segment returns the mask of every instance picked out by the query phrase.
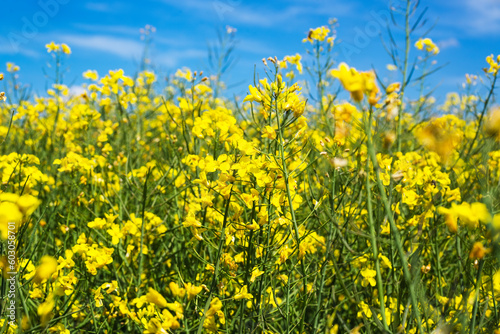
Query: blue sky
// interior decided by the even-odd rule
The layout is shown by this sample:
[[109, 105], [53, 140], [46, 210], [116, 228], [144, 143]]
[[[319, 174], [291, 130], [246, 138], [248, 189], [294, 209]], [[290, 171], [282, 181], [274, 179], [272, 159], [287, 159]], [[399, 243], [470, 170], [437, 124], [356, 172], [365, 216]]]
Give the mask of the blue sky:
[[[48, 80], [44, 75], [49, 58], [44, 46], [51, 41], [68, 44], [74, 52], [65, 63], [69, 71], [65, 76], [65, 83], [71, 86], [84, 82], [81, 73], [89, 69], [96, 69], [101, 75], [112, 69], [123, 68], [128, 76], [136, 73], [144, 45], [140, 38], [139, 29], [149, 24], [156, 28], [151, 53], [152, 62], [162, 74], [172, 73], [178, 68], [186, 66], [194, 70], [207, 70], [207, 44], [215, 41], [217, 30], [229, 25], [237, 29], [236, 35], [238, 42], [235, 52], [238, 62], [231, 72], [224, 78], [234, 93], [244, 96], [248, 85], [253, 82], [254, 65], [262, 69], [261, 58], [272, 56], [281, 57], [297, 53], [304, 54], [305, 46], [301, 41], [311, 28], [327, 24], [329, 19], [335, 17], [339, 22], [337, 29], [339, 44], [333, 56], [337, 63], [344, 61], [360, 70], [368, 70], [373, 66], [386, 76], [385, 65], [391, 62], [375, 32], [384, 30], [383, 19], [388, 16], [389, 0], [282, 0], [270, 1], [218, 0], [145, 0], [141, 1], [35, 0], [3, 0], [2, 5], [2, 24], [0, 28], [0, 72], [5, 72], [5, 63], [11, 61], [22, 67], [18, 77], [22, 83], [31, 85], [35, 93], [42, 94]], [[438, 64], [450, 64], [433, 76], [432, 84], [441, 84], [436, 93], [439, 100], [448, 91], [457, 91], [464, 80], [465, 73], [478, 74], [485, 65], [486, 55], [500, 53], [500, 0], [445, 0], [437, 1], [421, 0], [420, 11], [427, 7], [428, 26], [436, 25], [429, 35], [441, 48], [441, 53], [435, 58]], [[412, 47], [412, 57], [419, 53]], [[404, 3], [399, 0], [392, 5]]]

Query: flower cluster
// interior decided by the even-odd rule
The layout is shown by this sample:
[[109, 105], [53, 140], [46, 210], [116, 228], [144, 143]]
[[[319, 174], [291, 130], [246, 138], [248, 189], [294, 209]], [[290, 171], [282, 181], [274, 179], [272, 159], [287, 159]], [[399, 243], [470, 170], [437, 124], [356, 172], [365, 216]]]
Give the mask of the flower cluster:
[[425, 51], [435, 55], [439, 53], [440, 51], [438, 46], [429, 38], [421, 38], [415, 43], [415, 47], [419, 50], [425, 50]]
[[[226, 98], [220, 78], [184, 67], [165, 78], [148, 68], [133, 76], [120, 69], [99, 73], [91, 68], [83, 73], [85, 83], [76, 95], [59, 76], [43, 95], [15, 100], [0, 104], [0, 237], [4, 243], [14, 229], [19, 293], [18, 324], [6, 322], [4, 307], [0, 323], [5, 332], [58, 333], [102, 332], [113, 333], [353, 333], [368, 332], [417, 333], [460, 332], [470, 328], [477, 333], [499, 331], [500, 275], [500, 109], [493, 105], [499, 58], [487, 57], [490, 68], [481, 75], [491, 79], [491, 97], [485, 99], [479, 91], [449, 94], [442, 106], [426, 94], [413, 98], [407, 90], [409, 77], [387, 81], [372, 71], [360, 72], [347, 64], [322, 59], [333, 45], [333, 30], [325, 26], [310, 30], [305, 42], [310, 56], [298, 54], [264, 59], [267, 77], [251, 84], [245, 97]], [[61, 55], [71, 53], [69, 46], [52, 42], [46, 48], [57, 65]], [[433, 55], [439, 51], [430, 39], [420, 39], [415, 46]], [[8, 256], [0, 253], [0, 270], [5, 279], [11, 270]], [[316, 75], [312, 82], [297, 82], [294, 72]], [[8, 80], [14, 80], [20, 67], [7, 63]], [[483, 77], [469, 75], [467, 89]], [[142, 32], [146, 37], [155, 30], [149, 26]], [[227, 34], [235, 35], [235, 29], [228, 27]]]
[[376, 77], [374, 71], [364, 72], [359, 72], [354, 68], [350, 68], [346, 63], [341, 63], [338, 68], [331, 70], [329, 74], [340, 81], [345, 90], [349, 91], [353, 100], [360, 103], [366, 95], [370, 104], [372, 105], [376, 104], [380, 97], [379, 94], [379, 90], [376, 83]]

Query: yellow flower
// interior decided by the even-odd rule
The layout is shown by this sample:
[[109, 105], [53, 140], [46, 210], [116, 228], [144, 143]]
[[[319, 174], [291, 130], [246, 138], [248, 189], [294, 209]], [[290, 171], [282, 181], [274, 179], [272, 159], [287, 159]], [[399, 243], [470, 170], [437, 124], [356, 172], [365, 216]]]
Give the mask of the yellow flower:
[[352, 99], [359, 103], [363, 98], [363, 91], [364, 89], [363, 80], [359, 72], [355, 68], [351, 68], [345, 63], [341, 63], [338, 68], [330, 71], [330, 75], [335, 78], [339, 79], [344, 88], [351, 93]]
[[362, 282], [362, 286], [365, 287], [369, 284], [372, 286], [374, 286], [376, 285], [376, 281], [374, 278], [376, 275], [376, 271], [368, 268], [366, 268], [361, 271], [361, 276], [363, 276]]
[[48, 54], [49, 53], [54, 52], [56, 52], [60, 50], [60, 45], [54, 43], [54, 41], [53, 41], [50, 43], [45, 45], [47, 49]]
[[497, 107], [490, 111], [490, 112], [485, 122], [485, 130], [486, 134], [496, 139], [496, 141], [500, 141], [500, 107]]
[[34, 278], [34, 282], [36, 283], [40, 283], [46, 280], [51, 278], [52, 276], [57, 270], [58, 263], [56, 259], [51, 256], [43, 256], [40, 265], [36, 267], [36, 272]]
[[379, 254], [379, 258], [382, 260], [381, 263], [383, 266], [387, 268], [392, 269], [392, 265], [389, 259], [385, 256], [381, 254]]
[[[312, 42], [316, 40], [319, 41], [324, 41], [327, 37], [330, 32], [329, 28], [325, 26], [324, 26], [319, 27], [314, 29], [310, 29], [307, 38], [303, 39], [302, 43], [303, 42], [307, 42], [314, 43]], [[331, 43], [329, 44], [333, 43], [333, 40], [328, 42]]]
[[183, 308], [181, 304], [179, 302], [175, 301], [174, 303], [167, 303], [167, 308], [176, 313], [176, 317], [180, 319], [184, 318], [183, 317]]
[[[17, 227], [21, 223], [23, 216], [21, 211], [20, 211], [18, 206], [13, 203], [9, 202], [0, 202], [0, 231], [2, 239], [7, 239], [9, 235], [9, 231], [13, 231], [13, 232], [17, 231]], [[13, 226], [10, 224], [14, 223], [14, 230], [12, 228]]]
[[60, 323], [57, 324], [57, 325], [50, 328], [49, 327], [49, 332], [57, 332], [59, 334], [70, 334], [70, 331], [67, 329], [66, 328], [64, 324]]
[[[5, 93], [4, 92], [0, 92], [0, 99], [4, 101], [6, 101]], [[0, 81], [4, 79], [4, 77], [3, 73], [0, 73]]]
[[32, 214], [41, 203], [42, 202], [35, 197], [30, 195], [22, 195], [17, 199], [16, 203], [19, 208], [24, 215], [27, 216]]
[[54, 309], [55, 305], [52, 295], [49, 295], [49, 296], [46, 301], [40, 304], [37, 309], [37, 312], [40, 317], [42, 325], [43, 326], [45, 326], [53, 316], [52, 310]]
[[499, 54], [496, 58], [496, 61], [494, 57], [492, 53], [491, 55], [486, 58], [487, 63], [490, 65], [490, 68], [486, 70], [488, 71], [486, 72], [491, 73], [496, 76], [500, 68], [500, 56]]
[[185, 289], [187, 293], [188, 297], [188, 301], [192, 299], [202, 291], [203, 287], [201, 286], [194, 286], [194, 285], [190, 283], [186, 283], [188, 284], [185, 284]]
[[416, 129], [415, 135], [421, 144], [430, 150], [435, 152], [440, 156], [443, 163], [447, 162], [450, 156], [458, 146], [463, 138], [459, 127], [463, 123], [456, 116], [448, 115], [438, 118], [434, 118], [427, 122], [421, 123]]
[[303, 71], [303, 67], [301, 61], [301, 55], [299, 54], [294, 55], [296, 56], [285, 56], [282, 62], [280, 62], [280, 66], [286, 68], [287, 61], [288, 62], [295, 65], [300, 74], [302, 74]]
[[402, 202], [406, 204], [412, 209], [414, 208], [414, 206], [418, 204], [419, 197], [417, 193], [415, 191], [404, 188], [403, 192], [402, 201]]
[[246, 96], [243, 102], [249, 101], [262, 102], [264, 101], [264, 97], [258, 88], [252, 87], [254, 86], [249, 85], [249, 88], [250, 94]]
[[7, 62], [7, 71], [11, 73], [12, 73], [16, 72], [20, 70], [20, 67], [11, 62]]
[[252, 299], [253, 297], [253, 295], [249, 293], [248, 293], [247, 289], [247, 285], [244, 285], [234, 297], [235, 300], [248, 299]]
[[488, 211], [486, 207], [483, 203], [476, 202], [471, 204], [464, 202], [459, 205], [452, 203], [451, 210], [443, 207], [438, 207], [438, 213], [445, 215], [445, 220], [450, 232], [455, 233], [458, 231], [457, 224], [457, 219], [466, 224], [470, 228], [476, 228], [479, 222], [487, 223], [491, 220], [491, 216]]
[[163, 327], [161, 322], [155, 318], [151, 318], [147, 324], [147, 327], [145, 331], [144, 330], [144, 334], [152, 334], [167, 333], [166, 329]]
[[98, 308], [103, 306], [103, 301], [104, 297], [101, 292], [101, 287], [99, 287], [94, 293], [94, 298], [96, 307], [98, 307]]
[[359, 303], [360, 311], [358, 311], [357, 316], [358, 318], [362, 318], [364, 314], [368, 319], [372, 317], [372, 312], [370, 308], [367, 304], [362, 301]]
[[97, 71], [93, 70], [87, 70], [87, 71], [83, 73], [83, 77], [87, 79], [94, 80], [92, 81], [97, 81], [99, 78]]
[[173, 282], [170, 282], [169, 285], [170, 290], [173, 296], [183, 298], [186, 292], [187, 291], [183, 288], [180, 288], [177, 283]]
[[378, 101], [379, 97], [378, 95], [379, 91], [375, 81], [376, 80], [375, 73], [371, 71], [369, 72], [358, 72], [355, 68], [351, 68], [345, 63], [340, 63], [338, 69], [331, 70], [329, 74], [333, 77], [339, 79], [344, 88], [345, 89], [350, 92], [352, 99], [357, 102], [361, 102], [364, 97], [364, 93], [369, 99], [369, 103], [373, 105]]
[[265, 126], [265, 127], [262, 132], [262, 137], [265, 138], [272, 139], [272, 140], [276, 139], [276, 133], [274, 129], [270, 126]]
[[207, 317], [210, 317], [214, 315], [219, 312], [222, 308], [222, 302], [218, 299], [220, 298], [215, 297], [210, 303], [210, 307], [206, 314]]
[[196, 219], [192, 213], [189, 213], [182, 225], [185, 227], [200, 227], [202, 226], [201, 222]]
[[489, 249], [486, 249], [481, 242], [475, 242], [473, 245], [473, 246], [469, 255], [469, 259], [473, 260], [474, 259], [482, 259], [489, 251]]
[[154, 304], [160, 308], [164, 308], [167, 307], [168, 304], [166, 300], [160, 293], [155, 290], [151, 288], [149, 288], [149, 292], [146, 295], [146, 300], [149, 302]]
[[122, 233], [118, 224], [112, 224], [110, 229], [107, 230], [107, 232], [112, 238], [112, 243], [113, 245], [117, 245], [119, 242], [124, 236], [124, 234]]
[[61, 45], [62, 52], [69, 55], [70, 53], [71, 55], [71, 49], [67, 44], [63, 43]]
[[440, 50], [439, 49], [430, 38], [423, 38], [425, 39], [420, 38], [415, 44], [415, 47], [420, 50], [426, 49], [424, 50], [430, 53], [437, 54], [438, 54]]
[[257, 277], [262, 276], [260, 275], [264, 274], [264, 271], [259, 270], [259, 269], [256, 265], [252, 270], [251, 275], [250, 282], [253, 283]]
[[493, 227], [497, 230], [500, 230], [500, 214], [496, 214], [493, 219], [492, 222]]
[[101, 286], [102, 289], [107, 289], [106, 292], [108, 294], [110, 294], [115, 291], [118, 291], [118, 284], [116, 280], [114, 280], [110, 283], [103, 283]]
[[193, 77], [191, 70], [188, 68], [183, 68], [182, 70], [180, 69], [177, 70], [175, 74], [176, 77], [186, 79], [184, 80], [191, 81]]
[[398, 92], [400, 90], [401, 84], [402, 83], [397, 82], [395, 83], [393, 83], [386, 87], [386, 93], [389, 94], [393, 92]]

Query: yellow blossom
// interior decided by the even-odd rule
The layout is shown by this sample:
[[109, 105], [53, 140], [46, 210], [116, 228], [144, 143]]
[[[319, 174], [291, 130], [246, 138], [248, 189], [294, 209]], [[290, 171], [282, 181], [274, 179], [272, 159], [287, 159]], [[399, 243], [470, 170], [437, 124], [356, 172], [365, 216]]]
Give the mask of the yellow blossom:
[[482, 242], [475, 242], [473, 245], [473, 246], [469, 255], [469, 258], [472, 259], [482, 259], [489, 251], [489, 250], [485, 248]]
[[69, 55], [70, 53], [71, 55], [71, 49], [67, 44], [63, 43], [61, 45], [62, 52]]
[[415, 47], [420, 50], [426, 49], [424, 50], [430, 53], [437, 54], [438, 54], [440, 50], [439, 49], [430, 38], [421, 38], [415, 43]]
[[155, 290], [151, 288], [149, 288], [149, 290], [147, 294], [146, 293], [146, 298], [148, 302], [153, 303], [160, 308], [164, 308], [167, 307], [167, 302], [165, 298], [158, 292]]
[[48, 54], [49, 53], [54, 52], [56, 52], [60, 50], [60, 45], [54, 43], [54, 41], [53, 41], [50, 43], [45, 45], [47, 49]]
[[252, 299], [253, 297], [253, 295], [249, 293], [248, 293], [247, 289], [247, 285], [244, 285], [234, 297], [235, 300], [246, 299]]
[[56, 259], [50, 256], [43, 256], [40, 262], [39, 266], [36, 267], [36, 274], [35, 272], [34, 282], [39, 283], [43, 282], [43, 281], [51, 278], [52, 276], [57, 270], [58, 263]]
[[330, 32], [329, 28], [325, 26], [324, 26], [319, 27], [314, 29], [310, 29], [307, 38], [303, 39], [302, 43], [303, 42], [308, 42], [313, 43], [313, 41], [324, 41]]
[[190, 283], [185, 283], [185, 289], [187, 293], [188, 299], [189, 300], [193, 299], [193, 298], [201, 292], [203, 288], [202, 286], [196, 286]]
[[500, 142], [500, 107], [495, 107], [497, 108], [492, 109], [489, 113], [484, 124], [486, 124], [484, 126], [486, 134], [490, 136], [495, 138], [495, 140]]

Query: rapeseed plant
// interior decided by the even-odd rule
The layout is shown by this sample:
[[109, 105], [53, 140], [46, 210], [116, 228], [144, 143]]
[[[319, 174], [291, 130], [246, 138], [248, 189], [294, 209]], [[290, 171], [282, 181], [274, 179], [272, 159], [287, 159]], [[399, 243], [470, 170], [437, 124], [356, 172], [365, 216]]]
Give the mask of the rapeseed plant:
[[[330, 53], [336, 45], [333, 20], [330, 25], [311, 29], [303, 40], [307, 53], [263, 59], [267, 76], [250, 84], [244, 99], [225, 99], [221, 67], [212, 76], [185, 67], [168, 78], [166, 88], [158, 90], [160, 75], [144, 65], [135, 77], [119, 69], [103, 73], [90, 69], [82, 74], [86, 81], [82, 95], [71, 95], [64, 81], [62, 61], [72, 53], [69, 45], [51, 42], [45, 46], [54, 63], [53, 83], [44, 96], [29, 99], [11, 92], [1, 93], [0, 118], [0, 231], [3, 242], [0, 266], [4, 280], [9, 276], [8, 242], [11, 229], [15, 231], [18, 315], [16, 324], [0, 319], [2, 332], [51, 333], [383, 333], [494, 332], [499, 330], [500, 274], [500, 185], [499, 108], [493, 104], [500, 57], [489, 56], [483, 77], [466, 76], [466, 90], [478, 79], [491, 83], [484, 99], [477, 93], [451, 94], [442, 106], [422, 94], [412, 101], [404, 91], [412, 81], [408, 69], [409, 45], [426, 52], [423, 62], [440, 52], [430, 38], [414, 38], [414, 30], [406, 30], [405, 59], [393, 59], [392, 68], [400, 77], [384, 86], [374, 69], [363, 73], [344, 63], [336, 64]], [[213, 52], [215, 66], [226, 66], [223, 56], [232, 46], [235, 30], [227, 28], [228, 39], [221, 38], [222, 52]], [[421, 77], [412, 82], [421, 85], [431, 72], [424, 65]], [[303, 72], [311, 75], [310, 84], [296, 81]], [[20, 71], [18, 65], [7, 63], [7, 75]], [[410, 0], [404, 21], [409, 25], [413, 7]], [[7, 313], [5, 304], [0, 309], [4, 318]], [[151, 26], [142, 32], [149, 37]]]

